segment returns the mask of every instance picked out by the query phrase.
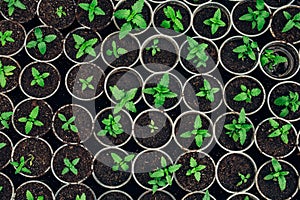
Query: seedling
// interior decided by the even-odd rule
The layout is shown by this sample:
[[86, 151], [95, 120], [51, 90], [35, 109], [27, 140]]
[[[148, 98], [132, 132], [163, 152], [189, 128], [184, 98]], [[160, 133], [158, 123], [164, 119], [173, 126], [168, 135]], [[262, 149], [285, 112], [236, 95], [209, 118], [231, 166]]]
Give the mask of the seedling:
[[256, 0], [256, 9], [258, 9], [254, 11], [252, 8], [248, 7], [247, 6], [248, 12], [248, 13], [240, 17], [239, 20], [244, 21], [248, 21], [252, 23], [252, 28], [253, 30], [256, 26], [257, 28], [257, 30], [260, 31], [262, 30], [266, 22], [266, 17], [267, 19], [270, 15], [270, 13], [269, 12], [265, 10], [264, 0]]
[[244, 44], [233, 49], [233, 52], [238, 54], [238, 59], [242, 59], [243, 62], [245, 58], [248, 57], [252, 60], [254, 61], [256, 60], [256, 56], [254, 51], [258, 46], [257, 42], [250, 41], [249, 37], [245, 36], [243, 36], [243, 42]]
[[153, 172], [149, 172], [149, 175], [151, 179], [148, 183], [150, 185], [152, 185], [152, 190], [153, 194], [156, 192], [159, 187], [163, 187], [167, 185], [171, 186], [172, 184], [172, 174], [179, 170], [182, 165], [180, 164], [167, 166], [167, 162], [165, 158], [163, 157], [161, 157], [161, 167], [163, 168], [157, 169], [157, 170]]
[[197, 147], [201, 148], [204, 138], [212, 137], [211, 136], [211, 134], [205, 129], [201, 129], [202, 127], [202, 121], [200, 115], [197, 115], [194, 122], [194, 130], [185, 132], [180, 135], [181, 138], [192, 138], [190, 137], [195, 136], [195, 142], [197, 146]]
[[287, 171], [283, 171], [281, 166], [279, 162], [279, 161], [274, 158], [272, 158], [272, 162], [273, 170], [271, 168], [271, 171], [275, 171], [270, 173], [270, 174], [264, 177], [264, 180], [269, 181], [269, 180], [278, 181], [279, 186], [281, 191], [284, 191], [286, 188], [286, 180], [285, 176], [286, 176], [290, 173]]
[[88, 78], [84, 79], [79, 79], [79, 80], [82, 84], [82, 91], [86, 90], [88, 88], [92, 90], [94, 90], [95, 89], [93, 85], [91, 83], [93, 79], [93, 76], [89, 76]]
[[112, 169], [113, 171], [117, 171], [121, 168], [123, 171], [127, 171], [129, 169], [129, 165], [128, 164], [134, 157], [134, 155], [133, 154], [125, 156], [123, 160], [119, 155], [115, 153], [111, 153], [111, 156], [114, 161], [114, 166], [113, 164]]
[[36, 40], [33, 40], [27, 43], [26, 47], [30, 49], [31, 48], [35, 48], [37, 46], [39, 50], [39, 52], [43, 55], [45, 54], [47, 49], [47, 45], [45, 44], [53, 42], [57, 37], [57, 36], [53, 34], [48, 34], [50, 35], [43, 36], [42, 30], [39, 28], [35, 28], [34, 30], [34, 34], [36, 38]]
[[189, 169], [186, 174], [188, 176], [194, 175], [194, 179], [195, 178], [197, 182], [199, 182], [201, 178], [201, 171], [205, 169], [207, 167], [204, 165], [198, 165], [197, 161], [193, 158], [191, 156], [190, 161], [190, 167], [193, 169]]
[[36, 69], [37, 68], [32, 67], [32, 75], [34, 78], [31, 82], [31, 86], [33, 86], [37, 84], [41, 87], [44, 87], [45, 83], [44, 84], [44, 79], [50, 76], [50, 73], [46, 72], [42, 74]]
[[288, 21], [285, 25], [282, 31], [284, 34], [284, 32], [288, 32], [290, 30], [295, 27], [298, 29], [300, 29], [300, 13], [298, 13], [293, 17], [292, 18], [291, 14], [286, 11], [283, 11], [284, 17], [285, 15], [286, 20], [288, 20]]
[[4, 186], [0, 186], [0, 193], [2, 191], [3, 187]]
[[9, 129], [9, 125], [8, 122], [10, 119], [13, 113], [14, 112], [4, 112], [0, 114], [0, 121], [4, 128]]
[[106, 52], [106, 55], [110, 56], [114, 56], [117, 59], [121, 56], [126, 54], [128, 51], [124, 48], [118, 47], [115, 41], [112, 41], [112, 50], [108, 49]]
[[5, 143], [0, 143], [0, 150], [6, 146], [8, 145]]
[[240, 102], [241, 101], [245, 101], [246, 103], [250, 103], [252, 102], [252, 98], [255, 97], [259, 96], [261, 93], [261, 89], [258, 88], [248, 89], [247, 86], [246, 86], [242, 84], [241, 86], [240, 84], [240, 90], [241, 88], [242, 92], [236, 95], [233, 100], [236, 101]]
[[86, 41], [84, 38], [76, 34], [72, 34], [74, 40], [76, 44], [75, 45], [75, 49], [77, 49], [78, 50], [76, 54], [76, 59], [82, 58], [81, 57], [85, 54], [87, 54], [91, 56], [96, 57], [96, 53], [93, 47], [98, 41], [98, 38], [93, 38]]
[[281, 111], [279, 115], [281, 117], [285, 117], [290, 113], [290, 109], [293, 112], [295, 112], [299, 110], [300, 103], [299, 99], [299, 95], [298, 92], [295, 92], [289, 91], [289, 96], [283, 96], [279, 97], [274, 100], [274, 104], [277, 106], [282, 106], [284, 107]]
[[98, 0], [92, 0], [92, 2], [90, 4], [86, 3], [81, 3], [80, 2], [79, 7], [86, 11], [88, 11], [88, 17], [90, 22], [94, 21], [95, 15], [105, 15], [105, 13], [98, 5]]
[[121, 27], [119, 37], [119, 39], [123, 39], [125, 37], [134, 29], [146, 29], [147, 27], [147, 23], [142, 14], [142, 12], [144, 5], [144, 0], [137, 0], [131, 8], [132, 9], [122, 9], [115, 11], [114, 16], [118, 19], [122, 20], [126, 20], [126, 24], [125, 22]]
[[240, 186], [245, 183], [247, 183], [248, 179], [252, 176], [250, 174], [244, 175], [240, 173], [238, 173], [239, 177], [240, 177], [241, 181], [236, 184], [236, 186]]
[[26, 161], [24, 156], [21, 156], [19, 162], [13, 161], [15, 162], [10, 162], [10, 164], [16, 168], [15, 173], [16, 174], [18, 174], [22, 172], [25, 173], [30, 174], [32, 173], [31, 170], [29, 170], [26, 166], [25, 168], [25, 163], [26, 165], [28, 161], [29, 162], [29, 166], [32, 166], [33, 164], [33, 160], [35, 159], [33, 155], [32, 154], [28, 154], [29, 157]]
[[125, 132], [124, 131], [122, 128], [122, 124], [120, 123], [121, 117], [120, 115], [114, 116], [110, 114], [108, 117], [108, 118], [102, 120], [102, 122], [105, 126], [105, 129], [99, 131], [97, 135], [100, 136], [104, 136], [108, 133], [111, 136], [115, 138], [119, 135]]
[[208, 46], [208, 44], [204, 43], [199, 44], [196, 40], [190, 37], [187, 37], [187, 40], [189, 45], [188, 50], [189, 52], [186, 58], [187, 61], [192, 61], [192, 63], [196, 65], [196, 68], [202, 67], [206, 67], [207, 66], [206, 63], [207, 62], [209, 58], [206, 53], [206, 50]]
[[180, 10], [175, 11], [171, 6], [167, 6], [167, 7], [163, 9], [164, 13], [168, 20], [163, 20], [161, 24], [161, 27], [168, 29], [170, 29], [172, 27], [175, 32], [180, 32], [184, 30], [184, 25], [183, 27], [182, 20], [183, 18], [181, 13]]
[[286, 124], [281, 127], [280, 126], [278, 122], [273, 119], [269, 119], [269, 122], [272, 127], [273, 128], [269, 131], [273, 132], [267, 136], [270, 138], [279, 137], [279, 135], [283, 143], [288, 144], [289, 140], [288, 141], [288, 136], [289, 132], [292, 127], [291, 124]]
[[219, 92], [220, 88], [211, 88], [211, 86], [209, 82], [205, 79], [204, 80], [204, 86], [199, 89], [200, 90], [196, 95], [196, 96], [201, 97], [206, 97], [204, 98], [211, 102], [214, 102], [215, 99], [214, 96], [215, 93]]
[[15, 10], [15, 8], [21, 9], [22, 10], [26, 10], [26, 6], [19, 0], [4, 0], [4, 3], [5, 1], [8, 5], [7, 4], [8, 10], [8, 15], [11, 16], [12, 16]]
[[119, 113], [122, 109], [124, 107], [128, 110], [134, 113], [136, 112], [136, 108], [134, 103], [133, 100], [136, 94], [138, 89], [136, 88], [131, 89], [128, 91], [123, 90], [125, 89], [120, 89], [115, 85], [116, 86], [111, 86], [109, 87], [112, 94], [114, 98], [118, 101], [119, 101], [116, 105], [113, 111], [113, 114], [115, 114]]
[[177, 94], [169, 90], [169, 74], [165, 73], [167, 74], [164, 74], [157, 86], [152, 88], [147, 88], [143, 90], [143, 93], [151, 95], [156, 99], [154, 99], [155, 107], [158, 108], [159, 108], [164, 105], [166, 98], [176, 98], [177, 96]]
[[[27, 190], [26, 193], [26, 200], [35, 200], [35, 199], [32, 193], [30, 192], [32, 191]], [[37, 200], [44, 200], [44, 196], [39, 196], [38, 195]]]
[[250, 200], [249, 196], [247, 196], [243, 199], [246, 200]]
[[157, 129], [158, 131], [158, 127], [156, 125], [155, 127], [155, 122], [152, 120], [151, 120], [149, 125], [147, 126], [151, 129], [151, 133], [154, 133]]
[[263, 67], [264, 66], [268, 65], [267, 66], [270, 70], [274, 70], [279, 64], [288, 62], [287, 58], [286, 57], [275, 54], [274, 50], [266, 49], [262, 55], [260, 60]]
[[155, 56], [157, 52], [159, 52], [162, 50], [158, 47], [159, 41], [159, 39], [154, 39], [153, 42], [153, 44], [149, 47], [144, 48], [147, 50], [145, 51], [150, 51], [151, 50], [152, 57], [153, 56]]
[[0, 60], [0, 84], [3, 89], [5, 87], [7, 82], [6, 80], [8, 76], [12, 76], [13, 75], [13, 71], [17, 68], [15, 66], [9, 65], [4, 66]]
[[36, 119], [38, 117], [39, 111], [39, 106], [36, 106], [31, 112], [28, 117], [22, 117], [18, 119], [19, 122], [26, 123], [25, 126], [25, 133], [28, 134], [29, 134], [33, 127], [33, 126], [37, 126], [40, 127], [44, 125], [42, 122]]
[[73, 123], [76, 119], [75, 115], [74, 117], [73, 115], [68, 121], [67, 118], [62, 114], [58, 113], [58, 117], [63, 123], [64, 121], [64, 123], [61, 128], [65, 131], [69, 131], [70, 130], [75, 133], [78, 133], [78, 129]]
[[80, 159], [81, 158], [76, 158], [71, 162], [68, 158], [64, 158], [64, 164], [66, 167], [65, 166], [61, 173], [61, 175], [64, 175], [71, 171], [74, 175], [77, 175], [78, 174], [78, 170], [74, 167], [79, 163]]
[[224, 125], [224, 128], [228, 130], [227, 131], [226, 134], [230, 137], [236, 142], [240, 141], [240, 144], [243, 146], [247, 138], [247, 132], [251, 130], [252, 126], [251, 124], [247, 124], [246, 121], [246, 116], [244, 108], [242, 108], [240, 112], [238, 120], [234, 119], [232, 122], [232, 124], [228, 124]]
[[211, 28], [211, 34], [213, 35], [218, 31], [219, 27], [225, 27], [226, 25], [226, 23], [225, 22], [221, 20], [221, 11], [219, 7], [214, 14], [213, 18], [207, 19], [203, 21], [204, 24], [210, 26]]
[[203, 196], [202, 200], [210, 200], [210, 195], [208, 190], [206, 190], [204, 197]]
[[66, 12], [64, 12], [63, 8], [64, 10], [63, 6], [59, 6], [56, 10], [56, 13], [59, 18], [63, 18], [62, 17], [67, 15]]
[[13, 32], [14, 31], [7, 30], [9, 31], [5, 31], [4, 33], [0, 31], [0, 39], [2, 46], [6, 46], [4, 45], [8, 42], [12, 42], [12, 43], [16, 41], [11, 37]]
[[80, 197], [80, 195], [76, 195], [76, 200], [86, 200], [86, 194], [84, 193], [82, 193]]

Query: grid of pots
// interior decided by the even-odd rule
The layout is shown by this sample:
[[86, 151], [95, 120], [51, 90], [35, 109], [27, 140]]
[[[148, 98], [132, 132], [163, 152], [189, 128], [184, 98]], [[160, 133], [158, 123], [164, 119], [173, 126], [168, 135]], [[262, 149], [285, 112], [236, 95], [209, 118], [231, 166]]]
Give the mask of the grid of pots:
[[[13, 1], [5, 0], [0, 3], [1, 18], [0, 73], [0, 199], [167, 199], [243, 199], [300, 199], [299, 188], [299, 135], [300, 103], [299, 99], [300, 86], [298, 82], [299, 70], [300, 9], [299, 2], [294, 0], [276, 1], [267, 0], [231, 1], [186, 0], [182, 1], [138, 0], [117, 1], [105, 0], [61, 0], [57, 1], [43, 0], [29, 0]], [[138, 13], [141, 31], [126, 32], [124, 25], [132, 28], [134, 24], [129, 18], [133, 11]], [[250, 19], [254, 11], [260, 15], [259, 21]]]

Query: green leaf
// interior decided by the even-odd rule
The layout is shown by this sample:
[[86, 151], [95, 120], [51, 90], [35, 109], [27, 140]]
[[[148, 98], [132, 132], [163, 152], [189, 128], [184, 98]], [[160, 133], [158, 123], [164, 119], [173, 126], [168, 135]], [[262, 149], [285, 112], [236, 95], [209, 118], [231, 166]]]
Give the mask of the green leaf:
[[196, 135], [195, 138], [195, 142], [197, 146], [197, 147], [201, 148], [201, 147], [203, 143], [203, 136], [201, 135]]
[[284, 191], [286, 188], [286, 180], [284, 176], [279, 176], [278, 179], [279, 186], [281, 191]]
[[29, 134], [33, 127], [33, 122], [27, 121], [25, 127], [25, 133], [28, 134]]
[[19, 0], [16, 0], [14, 4], [14, 6], [22, 10], [26, 10], [26, 6]]
[[261, 94], [261, 90], [259, 88], [255, 88], [251, 90], [251, 95], [255, 97], [260, 95]]
[[171, 21], [165, 20], [163, 20], [160, 26], [167, 29], [171, 28]]
[[112, 92], [113, 97], [118, 101], [125, 97], [125, 93], [124, 90], [120, 90], [115, 84], [115, 86], [111, 86], [109, 87], [111, 92]]
[[205, 194], [202, 200], [210, 200], [210, 195], [208, 190], [206, 190]]
[[72, 34], [74, 40], [77, 45], [82, 45], [85, 41], [86, 40], [82, 37], [76, 34]]
[[40, 53], [43, 55], [46, 53], [46, 43], [45, 42], [42, 42], [38, 43], [38, 48]]
[[89, 10], [90, 5], [87, 3], [79, 3], [78, 6], [84, 10], [86, 11], [90, 11]]
[[291, 20], [289, 20], [285, 25], [281, 32], [284, 32], [282, 33], [287, 32], [290, 30], [295, 26], [295, 22]]
[[122, 10], [118, 10], [114, 12], [114, 16], [118, 19], [127, 19], [130, 15], [130, 10], [126, 9], [120, 9]]
[[120, 40], [124, 38], [131, 32], [132, 28], [132, 27], [131, 23], [127, 22], [128, 23], [124, 23], [121, 28], [120, 30], [119, 37]]
[[279, 162], [277, 162], [279, 161], [274, 158], [272, 158], [272, 165], [276, 173], [277, 172], [278, 172], [282, 170], [282, 168]]
[[244, 21], [253, 21], [253, 19], [254, 19], [252, 14], [248, 13], [243, 15], [239, 18], [239, 20]]
[[165, 158], [163, 157], [161, 157], [161, 166], [163, 167], [167, 167], [167, 162]]
[[144, 29], [147, 28], [147, 23], [145, 19], [144, 19], [142, 14], [138, 14], [133, 18], [132, 22], [138, 26], [139, 27]]
[[168, 167], [168, 170], [170, 173], [174, 173], [180, 169], [182, 165], [180, 164], [175, 164], [177, 165], [172, 165]]
[[43, 34], [41, 29], [39, 28], [35, 28], [34, 31], [34, 33], [37, 39], [39, 39], [43, 37]]
[[58, 37], [56, 35], [52, 34], [45, 36], [44, 41], [48, 43], [50, 43], [56, 39]]
[[37, 46], [37, 42], [35, 41], [31, 41], [27, 43], [26, 47], [29, 48], [33, 48]]
[[243, 107], [240, 112], [239, 118], [238, 121], [240, 124], [243, 123], [247, 122], [246, 121], [246, 115], [245, 110]]
[[168, 75], [167, 73], [163, 75], [159, 83], [159, 85], [163, 86], [167, 88], [169, 87], [169, 73]]
[[234, 53], [243, 53], [247, 51], [247, 46], [246, 45], [242, 45], [240, 46], [239, 46], [234, 49], [233, 50]]
[[4, 148], [4, 147], [8, 145], [5, 143], [0, 143], [0, 149]]
[[95, 15], [105, 15], [105, 13], [100, 7], [96, 7], [94, 11]]
[[37, 115], [38, 117], [39, 110], [39, 106], [37, 106], [34, 108], [33, 109], [29, 115], [30, 118], [35, 119], [36, 119]]
[[202, 128], [202, 121], [200, 115], [197, 115], [194, 122], [194, 129], [198, 129]]
[[61, 175], [65, 175], [66, 174], [70, 171], [69, 168], [65, 167], [65, 169], [64, 167], [61, 173]]
[[235, 96], [233, 100], [236, 101], [244, 101], [248, 98], [247, 93], [243, 92]]
[[194, 175], [195, 178], [197, 182], [199, 182], [201, 178], [201, 173], [200, 172], [196, 172]]
[[26, 192], [26, 196], [27, 200], [34, 200], [34, 197], [32, 193], [28, 190]]
[[141, 13], [143, 9], [144, 5], [144, 0], [139, 0], [135, 2], [135, 4], [130, 8], [137, 13]]
[[80, 158], [77, 158], [72, 161], [72, 165], [74, 166], [78, 164], [80, 160]]

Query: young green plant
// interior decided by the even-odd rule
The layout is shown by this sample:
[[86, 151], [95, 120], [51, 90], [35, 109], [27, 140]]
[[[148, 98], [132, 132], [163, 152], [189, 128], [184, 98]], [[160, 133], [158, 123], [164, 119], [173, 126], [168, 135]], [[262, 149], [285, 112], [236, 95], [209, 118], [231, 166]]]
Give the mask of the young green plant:
[[150, 127], [151, 133], [154, 133], [157, 129], [158, 131], [158, 127], [156, 125], [155, 127], [155, 122], [152, 120], [151, 119], [149, 126], [148, 124], [149, 129]]
[[36, 68], [32, 67], [32, 75], [34, 79], [31, 82], [31, 86], [33, 86], [37, 84], [38, 85], [41, 87], [44, 87], [45, 86], [44, 79], [50, 76], [50, 73], [46, 72], [41, 74]]
[[7, 42], [15, 43], [14, 42], [16, 41], [11, 37], [13, 32], [14, 31], [8, 30], [4, 32], [4, 33], [0, 31], [0, 41], [2, 46], [5, 46]]
[[116, 114], [120, 112], [124, 107], [131, 112], [135, 113], [137, 111], [134, 103], [133, 100], [138, 90], [137, 88], [130, 89], [129, 91], [125, 91], [124, 89], [120, 89], [115, 85], [116, 86], [111, 86], [109, 87], [113, 97], [119, 102], [115, 105], [113, 112], [113, 114]]
[[285, 25], [281, 32], [284, 33], [289, 31], [295, 27], [295, 28], [300, 29], [300, 13], [298, 13], [292, 17], [292, 15], [286, 11], [283, 11], [284, 17], [285, 15], [286, 20], [288, 20], [288, 21]]
[[192, 157], [190, 159], [190, 165], [191, 169], [189, 169], [186, 173], [187, 177], [188, 176], [194, 175], [194, 179], [195, 178], [197, 182], [199, 182], [201, 178], [201, 171], [205, 169], [207, 167], [204, 165], [198, 165], [197, 161]]
[[241, 180], [236, 184], [236, 186], [240, 186], [245, 183], [247, 183], [249, 179], [251, 176], [251, 174], [248, 174], [244, 175], [240, 173], [238, 173], [239, 176]]
[[147, 23], [142, 14], [142, 13], [144, 6], [144, 0], [137, 0], [131, 7], [131, 9], [122, 9], [115, 11], [114, 16], [117, 19], [126, 21], [121, 27], [119, 35], [119, 39], [122, 39], [128, 35], [132, 30], [137, 29], [146, 29], [147, 27]]
[[169, 87], [169, 74], [167, 73], [163, 75], [160, 81], [157, 85], [156, 87], [151, 88], [147, 88], [143, 90], [143, 93], [151, 95], [154, 97], [154, 103], [156, 108], [159, 108], [164, 105], [166, 99], [169, 98], [176, 98], [178, 95], [170, 90]]
[[289, 111], [296, 112], [299, 110], [300, 103], [299, 99], [299, 95], [298, 92], [295, 92], [289, 91], [289, 95], [287, 96], [281, 96], [277, 98], [274, 100], [274, 104], [277, 106], [284, 107], [281, 111], [279, 115], [281, 117], [285, 117], [291, 112]]
[[252, 102], [252, 98], [255, 97], [259, 96], [261, 93], [261, 89], [257, 88], [254, 88], [250, 89], [246, 87], [248, 86], [246, 86], [242, 84], [241, 86], [240, 84], [240, 90], [241, 88], [242, 92], [236, 95], [233, 100], [238, 102], [243, 101], [247, 102], [245, 103], [250, 103]]
[[93, 90], [95, 89], [93, 85], [91, 83], [93, 79], [93, 76], [90, 76], [85, 79], [79, 79], [79, 80], [82, 85], [82, 91], [86, 90], [88, 88], [92, 90]]
[[7, 4], [8, 10], [8, 15], [11, 16], [12, 16], [16, 8], [23, 10], [26, 10], [26, 6], [19, 0], [4, 0], [4, 3], [5, 1], [8, 5]]
[[214, 102], [215, 98], [214, 97], [214, 93], [215, 95], [218, 91], [219, 93], [220, 88], [212, 88], [209, 82], [208, 82], [205, 78], [203, 82], [204, 86], [199, 89], [200, 91], [195, 95], [198, 97], [203, 97], [209, 101], [212, 102]]
[[245, 59], [245, 58], [249, 57], [251, 60], [256, 61], [255, 49], [259, 48], [257, 42], [251, 41], [250, 41], [249, 37], [245, 36], [243, 36], [243, 45], [241, 45], [232, 50], [234, 51], [233, 52], [238, 54], [238, 59], [242, 59], [243, 62]]
[[76, 54], [76, 59], [78, 59], [82, 57], [83, 55], [87, 54], [91, 56], [96, 57], [96, 53], [93, 47], [98, 41], [98, 38], [93, 38], [86, 41], [84, 38], [76, 34], [72, 34], [74, 40], [76, 44], [75, 45], [75, 49], [77, 49], [78, 50]]
[[27, 43], [26, 47], [29, 49], [33, 48], [38, 47], [39, 52], [44, 56], [47, 50], [47, 43], [50, 43], [54, 41], [57, 37], [55, 34], [51, 34], [44, 36], [43, 37], [43, 33], [41, 29], [42, 28], [35, 28], [34, 30], [34, 34], [36, 38], [36, 40], [33, 40]]
[[73, 116], [67, 120], [67, 118], [65, 117], [66, 116], [60, 113], [58, 113], [58, 118], [63, 122], [64, 122], [61, 128], [65, 131], [70, 131], [70, 130], [75, 133], [78, 133], [78, 129], [74, 124], [73, 122], [77, 119], [75, 118], [77, 117]]
[[3, 186], [0, 185], [0, 193], [2, 191], [3, 187]]
[[182, 165], [180, 164], [176, 164], [168, 166], [167, 167], [167, 162], [165, 158], [163, 157], [161, 157], [161, 168], [153, 172], [149, 172], [149, 175], [151, 179], [152, 180], [148, 181], [148, 184], [152, 186], [152, 190], [153, 194], [157, 191], [159, 187], [163, 187], [167, 185], [171, 186], [172, 184], [172, 175], [178, 170], [179, 170]]
[[206, 62], [208, 61], [209, 57], [206, 53], [206, 50], [208, 46], [208, 44], [204, 43], [199, 44], [196, 40], [190, 37], [187, 37], [188, 45], [189, 45], [188, 50], [189, 52], [186, 58], [187, 61], [191, 61], [192, 63], [196, 65], [196, 68], [202, 67], [206, 67], [207, 66]]
[[[31, 191], [30, 190], [26, 190], [26, 200], [35, 200], [35, 199]], [[36, 200], [44, 200], [44, 196], [38, 196]]]
[[3, 89], [6, 86], [7, 82], [7, 80], [6, 80], [8, 76], [12, 76], [13, 75], [13, 71], [17, 68], [15, 66], [9, 65], [4, 66], [2, 63], [1, 59], [0, 62], [0, 85]]
[[103, 119], [102, 122], [105, 126], [105, 128], [97, 133], [98, 136], [103, 136], [107, 135], [107, 133], [111, 136], [115, 138], [119, 135], [125, 132], [124, 131], [122, 128], [122, 124], [120, 123], [121, 117], [121, 115], [114, 116], [110, 114], [108, 117], [108, 118]]
[[0, 150], [4, 148], [6, 145], [7, 147], [7, 143], [0, 143]]
[[76, 165], [79, 163], [80, 159], [81, 158], [75, 158], [75, 159], [71, 161], [67, 158], [64, 158], [64, 163], [65, 167], [63, 169], [61, 173], [61, 175], [64, 175], [70, 172], [70, 171], [75, 175], [79, 174], [78, 173], [78, 169], [76, 169]]
[[3, 127], [7, 129], [9, 129], [9, 120], [10, 120], [13, 113], [14, 112], [4, 112], [0, 114], [0, 121]]
[[278, 55], [273, 51], [275, 50], [267, 49], [266, 49], [262, 55], [260, 61], [262, 66], [266, 66], [267, 64], [268, 69], [273, 71], [279, 64], [288, 62], [288, 59], [286, 57]]
[[88, 17], [90, 22], [94, 21], [95, 15], [105, 15], [105, 13], [98, 5], [98, 0], [92, 0], [90, 4], [88, 3], [79, 3], [79, 7], [86, 11], [88, 11]]
[[63, 6], [59, 6], [56, 10], [56, 13], [59, 18], [63, 18], [62, 17], [67, 15], [65, 11], [64, 10]]
[[108, 49], [106, 52], [106, 55], [110, 56], [114, 56], [117, 59], [121, 56], [126, 54], [127, 53], [129, 52], [124, 48], [118, 47], [115, 41], [112, 41], [112, 50]]
[[136, 156], [134, 154], [128, 155], [126, 156], [122, 159], [119, 155], [115, 153], [111, 153], [111, 156], [114, 162], [114, 166], [113, 164], [112, 169], [114, 171], [119, 171], [119, 169], [122, 169], [124, 171], [128, 171], [129, 169], [129, 164], [128, 166], [129, 162]]
[[33, 163], [32, 163], [34, 159], [34, 156], [31, 154], [29, 154], [29, 157], [26, 161], [24, 156], [21, 156], [19, 162], [15, 161], [14, 162], [10, 162], [10, 164], [16, 168], [15, 173], [16, 174], [18, 174], [22, 172], [25, 173], [30, 174], [32, 173], [31, 170], [30, 170], [24, 165], [28, 163], [26, 162], [30, 162], [29, 164], [31, 167]]
[[22, 123], [26, 123], [25, 126], [25, 133], [28, 134], [29, 134], [33, 127], [33, 126], [37, 126], [40, 127], [44, 125], [41, 121], [37, 120], [37, 119], [39, 112], [39, 106], [36, 106], [31, 112], [28, 117], [22, 117], [17, 120]]
[[286, 180], [285, 176], [286, 176], [290, 173], [287, 171], [283, 171], [282, 168], [281, 163], [280, 165], [279, 161], [274, 158], [272, 158], [272, 165], [273, 169], [271, 173], [264, 177], [264, 180], [269, 181], [269, 180], [278, 181], [279, 186], [281, 191], [284, 191], [286, 188]]
[[213, 35], [217, 32], [220, 27], [225, 27], [226, 25], [226, 23], [225, 22], [221, 20], [221, 10], [219, 7], [214, 14], [214, 16], [212, 18], [204, 20], [203, 23], [206, 25], [211, 27], [211, 34]]
[[266, 17], [267, 19], [270, 15], [270, 14], [265, 8], [264, 0], [256, 0], [256, 9], [258, 10], [254, 10], [250, 7], [247, 7], [248, 11], [249, 12], [243, 15], [238, 19], [241, 21], [246, 21], [251, 22], [252, 26], [252, 30], [253, 29], [257, 26], [257, 30], [260, 31], [262, 30], [266, 22]]
[[228, 124], [224, 125], [224, 127], [227, 131], [225, 133], [236, 142], [240, 141], [240, 144], [243, 146], [247, 138], [247, 132], [248, 132], [254, 127], [250, 124], [247, 124], [246, 121], [246, 114], [244, 108], [242, 108], [239, 115], [238, 120], [234, 119], [233, 120], [231, 124]]
[[291, 131], [292, 126], [290, 123], [286, 124], [281, 127], [280, 128], [280, 124], [275, 120], [270, 118], [269, 121], [269, 123], [272, 127], [270, 131], [271, 133], [267, 136], [270, 138], [280, 137], [282, 141], [284, 144], [288, 144], [289, 141], [288, 136], [290, 129]]
[[86, 200], [86, 195], [87, 194], [83, 193], [80, 195], [76, 195], [76, 200]]
[[167, 7], [163, 9], [164, 13], [168, 20], [163, 20], [161, 24], [161, 27], [168, 29], [170, 29], [172, 27], [175, 32], [180, 32], [184, 30], [184, 27], [182, 23], [183, 18], [181, 13], [180, 10], [175, 11], [171, 6], [167, 6]]
[[195, 140], [197, 147], [201, 148], [201, 147], [203, 143], [204, 138], [208, 138], [212, 136], [211, 135], [206, 129], [202, 129], [202, 121], [200, 115], [197, 115], [194, 122], [194, 129], [190, 131], [185, 132], [181, 134], [180, 135], [181, 138], [191, 138], [193, 136]]
[[208, 190], [206, 190], [204, 197], [203, 196], [202, 200], [210, 200], [210, 195]]
[[158, 52], [162, 51], [161, 50], [158, 46], [159, 42], [159, 38], [158, 40], [157, 38], [153, 40], [153, 44], [149, 47], [146, 47], [145, 50], [147, 51], [151, 51], [152, 56], [154, 57], [157, 53]]

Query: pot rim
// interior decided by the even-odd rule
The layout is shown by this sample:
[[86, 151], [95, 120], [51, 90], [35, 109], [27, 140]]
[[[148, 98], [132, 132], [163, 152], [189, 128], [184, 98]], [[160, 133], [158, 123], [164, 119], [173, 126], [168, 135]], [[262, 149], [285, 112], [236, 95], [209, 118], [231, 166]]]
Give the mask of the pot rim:
[[[192, 195], [197, 194], [205, 194], [205, 192], [201, 191], [194, 191], [196, 192], [192, 192], [185, 195], [182, 199], [183, 200], [187, 200], [185, 199]], [[212, 198], [212, 200], [216, 200], [217, 199], [210, 194], [210, 198]]]
[[[158, 192], [161, 192], [166, 194], [170, 196], [169, 197], [173, 200], [176, 200], [174, 196], [169, 192], [165, 190], [158, 190]], [[144, 192], [139, 196], [138, 200], [141, 200], [143, 197], [144, 196], [152, 192], [150, 191], [146, 191]]]
[[0, 176], [2, 176], [6, 178], [9, 182], [12, 190], [11, 195], [11, 199], [14, 199], [15, 197], [15, 187], [10, 177], [8, 177], [5, 173], [1, 172], [0, 171]]
[[12, 151], [13, 153], [14, 146], [11, 140], [4, 132], [0, 131], [0, 135], [3, 135], [9, 142], [9, 146], [10, 144], [11, 150], [10, 155], [8, 161], [1, 167], [0, 168], [1, 170], [5, 168], [10, 162], [12, 155]]
[[98, 199], [98, 200], [102, 200], [100, 199], [102, 198], [106, 195], [110, 193], [114, 193], [114, 192], [118, 193], [122, 193], [123, 194], [131, 200], [133, 200], [133, 198], [127, 193], [121, 190], [109, 190], [103, 193], [102, 194]]
[[[54, 193], [52, 189], [45, 183], [41, 181], [37, 180], [30, 180], [25, 182], [24, 181], [21, 185], [20, 184], [16, 190], [17, 193], [18, 189], [19, 189], [25, 185], [32, 183], [36, 183], [40, 184], [44, 186], [51, 192], [51, 196], [53, 200], [55, 199]], [[14, 199], [16, 194], [16, 192], [14, 195]]]
[[241, 192], [233, 194], [229, 197], [228, 198], [227, 200], [231, 200], [232, 198], [237, 196], [240, 195], [245, 195], [249, 196], [255, 200], [259, 200], [256, 196], [250, 193], [246, 192]]

